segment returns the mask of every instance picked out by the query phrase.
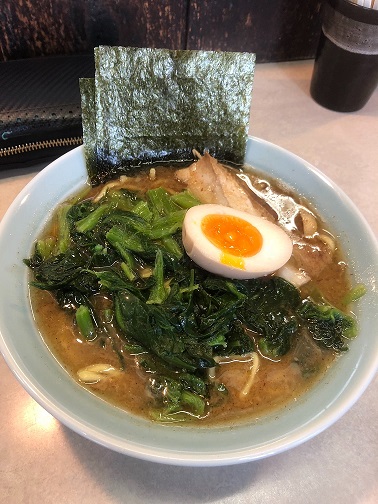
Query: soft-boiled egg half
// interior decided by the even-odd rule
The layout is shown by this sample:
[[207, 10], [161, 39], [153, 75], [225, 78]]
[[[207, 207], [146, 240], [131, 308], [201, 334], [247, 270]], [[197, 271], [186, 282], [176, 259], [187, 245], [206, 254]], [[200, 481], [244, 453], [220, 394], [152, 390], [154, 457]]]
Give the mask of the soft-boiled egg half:
[[203, 204], [193, 207], [188, 210], [184, 219], [182, 231], [183, 243], [186, 251], [190, 258], [198, 265], [208, 271], [229, 278], [242, 279], [257, 278], [273, 273], [285, 264], [291, 256], [293, 247], [291, 240], [284, 230], [275, 224], [264, 219], [226, 206], [214, 204]]

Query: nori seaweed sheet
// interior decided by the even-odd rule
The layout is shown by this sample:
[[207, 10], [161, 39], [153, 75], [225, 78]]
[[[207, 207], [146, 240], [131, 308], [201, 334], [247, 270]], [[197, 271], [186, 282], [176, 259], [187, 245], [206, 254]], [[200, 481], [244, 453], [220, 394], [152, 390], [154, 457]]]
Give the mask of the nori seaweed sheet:
[[93, 169], [96, 165], [97, 134], [96, 131], [96, 118], [95, 95], [95, 83], [94, 79], [88, 78], [79, 78], [79, 83], [81, 98], [82, 122], [84, 150], [85, 154], [86, 164], [88, 168], [88, 171]]
[[168, 162], [194, 161], [193, 148], [201, 152], [205, 150], [218, 159], [242, 165], [244, 159], [248, 130], [250, 106], [255, 64], [255, 54], [249, 53], [178, 50], [101, 46], [95, 49], [95, 77], [91, 84], [85, 78], [81, 84], [83, 107], [83, 120], [84, 142], [89, 176], [93, 186], [122, 174], [131, 175], [145, 165]]

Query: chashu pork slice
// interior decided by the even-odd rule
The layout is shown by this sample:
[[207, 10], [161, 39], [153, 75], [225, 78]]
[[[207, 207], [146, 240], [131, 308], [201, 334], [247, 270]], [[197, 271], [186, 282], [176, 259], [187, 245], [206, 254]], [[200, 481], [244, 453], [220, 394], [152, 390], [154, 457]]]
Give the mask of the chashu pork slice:
[[238, 177], [234, 174], [226, 167], [220, 163], [208, 153], [206, 152], [199, 159], [187, 168], [180, 169], [175, 172], [176, 178], [187, 185], [188, 190], [202, 203], [213, 203], [231, 207], [235, 209], [243, 211], [253, 215], [260, 216], [272, 221], [274, 218], [259, 202], [252, 199], [252, 193], [248, 194]]

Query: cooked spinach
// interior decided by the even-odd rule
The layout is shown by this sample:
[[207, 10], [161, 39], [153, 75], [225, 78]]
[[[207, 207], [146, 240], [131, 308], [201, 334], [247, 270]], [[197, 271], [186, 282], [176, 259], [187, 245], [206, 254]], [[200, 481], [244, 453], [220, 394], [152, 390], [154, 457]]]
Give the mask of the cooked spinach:
[[259, 351], [266, 356], [275, 358], [283, 355], [287, 353], [291, 347], [293, 335], [297, 333], [298, 329], [298, 324], [295, 311], [299, 307], [301, 300], [299, 292], [292, 284], [278, 277], [272, 277], [268, 282], [263, 279], [258, 279], [245, 285], [248, 293], [247, 300], [243, 308], [243, 317], [247, 327], [259, 335], [258, 340]]
[[[278, 276], [251, 280], [235, 281], [217, 276], [198, 267], [184, 252], [181, 237], [181, 225], [186, 208], [199, 203], [187, 192], [171, 195], [161, 188], [152, 190], [143, 195], [115, 188], [106, 192], [99, 202], [87, 199], [67, 203], [57, 211], [55, 220], [56, 234], [39, 239], [36, 243], [33, 255], [24, 261], [33, 272], [32, 286], [53, 292], [61, 308], [72, 311], [74, 321], [85, 339], [101, 344], [106, 337], [122, 360], [122, 351], [142, 351], [143, 366], [151, 372], [150, 388], [155, 401], [151, 415], [162, 420], [181, 420], [187, 415], [204, 416], [212, 400], [207, 370], [216, 366], [217, 357], [247, 354], [256, 351], [271, 359], [279, 358], [290, 350], [304, 331], [318, 344], [338, 351], [346, 348], [346, 339], [355, 336], [355, 319], [322, 301], [302, 300], [299, 290]], [[99, 308], [94, 300], [99, 295], [105, 296], [109, 306]]]
[[311, 299], [305, 299], [298, 311], [298, 315], [305, 324], [310, 334], [317, 343], [327, 348], [331, 348], [338, 351], [344, 351], [348, 348], [346, 340], [355, 338], [357, 334], [357, 327], [355, 318], [345, 313], [324, 301], [316, 302]]

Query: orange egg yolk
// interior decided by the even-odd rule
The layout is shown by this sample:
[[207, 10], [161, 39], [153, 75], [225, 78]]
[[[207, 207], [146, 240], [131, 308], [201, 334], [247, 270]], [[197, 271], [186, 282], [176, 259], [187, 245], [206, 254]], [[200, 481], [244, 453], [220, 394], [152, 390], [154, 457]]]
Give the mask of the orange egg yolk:
[[263, 239], [261, 233], [257, 228], [247, 221], [239, 217], [221, 214], [209, 214], [202, 219], [201, 224], [201, 230], [210, 242], [218, 248], [222, 253], [221, 262], [228, 265], [242, 269], [245, 269], [243, 258], [252, 256], [258, 253], [262, 249]]

